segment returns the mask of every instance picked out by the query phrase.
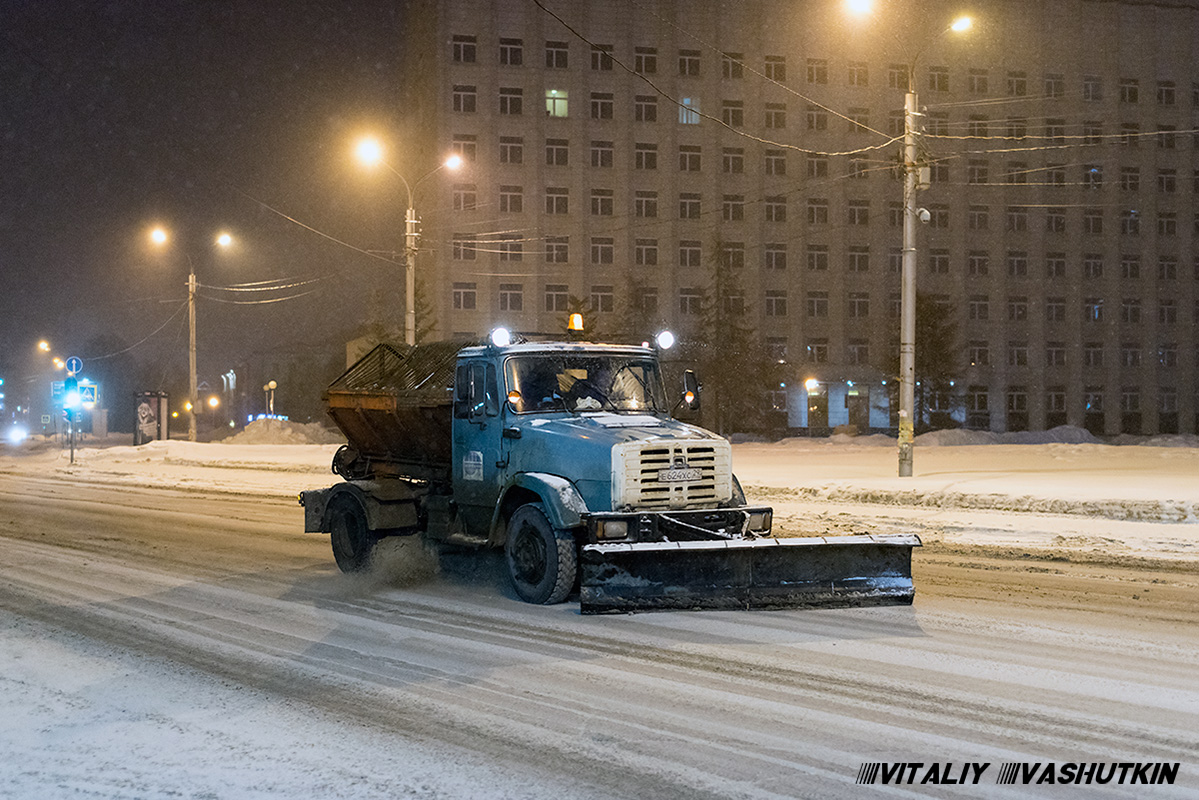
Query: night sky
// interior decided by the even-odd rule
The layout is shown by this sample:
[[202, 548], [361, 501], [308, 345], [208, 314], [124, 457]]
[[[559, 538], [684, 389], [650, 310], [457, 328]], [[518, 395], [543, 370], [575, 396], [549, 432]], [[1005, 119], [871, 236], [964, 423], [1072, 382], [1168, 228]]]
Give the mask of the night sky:
[[[78, 2], [0, 1], [0, 373], [13, 376], [35, 368], [35, 342], [47, 338], [58, 355], [79, 355], [93, 365], [126, 346], [146, 380], [172, 382], [186, 377], [186, 281], [189, 256], [201, 283], [224, 285], [285, 278], [322, 279], [296, 290], [313, 294], [273, 305], [233, 305], [201, 301], [199, 316], [200, 371], [219, 372], [251, 352], [343, 347], [345, 333], [365, 321], [364, 298], [403, 272], [285, 220], [276, 210], [360, 249], [402, 248], [403, 190], [364, 173], [350, 156], [353, 138], [366, 130], [385, 135], [400, 128], [397, 4], [386, 2]], [[155, 222], [171, 229], [176, 238], [169, 252], [152, 252], [146, 234]], [[237, 237], [237, 251], [217, 256], [211, 242], [221, 228]]]

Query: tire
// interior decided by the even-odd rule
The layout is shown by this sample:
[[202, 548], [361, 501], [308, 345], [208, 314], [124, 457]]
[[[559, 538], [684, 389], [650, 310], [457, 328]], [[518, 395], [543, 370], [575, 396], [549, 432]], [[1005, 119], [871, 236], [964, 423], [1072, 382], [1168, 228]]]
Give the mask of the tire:
[[505, 555], [511, 582], [518, 596], [526, 602], [536, 604], [554, 604], [562, 602], [568, 597], [574, 585], [577, 568], [577, 556], [574, 538], [570, 532], [554, 529], [546, 517], [542, 503], [531, 503], [519, 507], [509, 520], [505, 545]]
[[368, 527], [365, 509], [357, 499], [343, 494], [332, 501], [326, 511], [333, 553], [339, 569], [345, 573], [359, 572], [368, 568], [373, 550], [378, 538]]

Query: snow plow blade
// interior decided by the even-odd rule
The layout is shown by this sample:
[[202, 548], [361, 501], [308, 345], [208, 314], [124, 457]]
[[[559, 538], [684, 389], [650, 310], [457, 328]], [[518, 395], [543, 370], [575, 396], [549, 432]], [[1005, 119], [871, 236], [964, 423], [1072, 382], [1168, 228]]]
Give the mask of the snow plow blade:
[[903, 534], [882, 536], [862, 535], [835, 537], [742, 539], [585, 545], [581, 553], [580, 610], [585, 614], [663, 609], [727, 609], [837, 607], [911, 604], [914, 592], [911, 570], [911, 549], [922, 545], [918, 536]]

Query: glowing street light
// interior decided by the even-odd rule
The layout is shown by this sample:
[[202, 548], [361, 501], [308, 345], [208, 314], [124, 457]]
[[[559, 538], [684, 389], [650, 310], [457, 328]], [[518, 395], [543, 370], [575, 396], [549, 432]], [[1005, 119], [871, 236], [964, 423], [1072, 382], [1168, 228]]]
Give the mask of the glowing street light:
[[459, 155], [453, 154], [412, 184], [385, 159], [383, 145], [374, 137], [367, 137], [360, 140], [355, 148], [358, 159], [366, 166], [383, 165], [402, 181], [407, 193], [407, 206], [405, 232], [405, 342], [410, 345], [415, 345], [416, 318], [415, 307], [415, 261], [418, 248], [419, 233], [417, 229], [418, 223], [414, 206], [414, 193], [416, 188], [427, 179], [443, 169], [458, 170], [463, 162]]
[[[920, 174], [928, 169], [920, 166], [917, 146], [919, 107], [915, 84], [916, 67], [923, 50], [937, 38], [951, 32], [961, 33], [970, 29], [974, 21], [968, 15], [954, 20], [936, 35], [928, 37], [908, 62], [908, 85], [905, 97], [903, 166], [904, 174], [904, 215], [901, 272], [901, 312], [899, 417], [898, 432], [898, 477], [910, 477], [913, 473], [914, 425], [915, 417], [915, 350], [916, 260], [917, 190], [927, 187]], [[870, 5], [866, 0], [847, 0], [846, 7], [857, 14], [867, 11]]]
[[[189, 324], [189, 390], [188, 401], [185, 407], [189, 414], [188, 440], [193, 442], [197, 440], [197, 418], [194, 409], [199, 405], [196, 357], [196, 294], [197, 284], [193, 261], [190, 254], [185, 252], [189, 267], [188, 294]], [[171, 240], [167, 230], [160, 226], [151, 230], [149, 237], [154, 246], [163, 247]], [[233, 238], [228, 232], [220, 232], [215, 239], [215, 244], [222, 249], [226, 249], [233, 245]]]

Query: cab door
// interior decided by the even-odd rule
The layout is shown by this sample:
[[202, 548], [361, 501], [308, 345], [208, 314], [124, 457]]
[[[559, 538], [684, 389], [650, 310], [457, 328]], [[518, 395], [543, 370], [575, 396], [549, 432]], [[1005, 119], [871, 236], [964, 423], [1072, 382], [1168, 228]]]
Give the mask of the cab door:
[[501, 406], [496, 364], [485, 360], [465, 360], [458, 363], [455, 382], [453, 437], [453, 472], [454, 494], [461, 516], [471, 535], [486, 535], [499, 492], [506, 479], [506, 459], [501, 455], [502, 432]]

